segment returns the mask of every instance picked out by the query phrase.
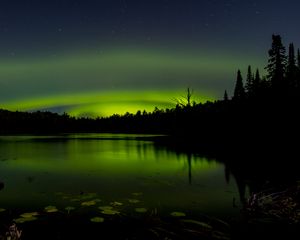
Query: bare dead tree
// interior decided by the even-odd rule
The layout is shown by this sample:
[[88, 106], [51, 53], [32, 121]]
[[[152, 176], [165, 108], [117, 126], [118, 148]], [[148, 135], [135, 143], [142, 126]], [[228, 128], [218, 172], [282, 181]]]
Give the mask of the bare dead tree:
[[184, 97], [178, 98], [180, 99], [175, 99], [175, 101], [177, 104], [178, 105], [182, 107], [190, 107], [192, 104], [192, 100], [193, 92], [188, 86], [186, 96]]

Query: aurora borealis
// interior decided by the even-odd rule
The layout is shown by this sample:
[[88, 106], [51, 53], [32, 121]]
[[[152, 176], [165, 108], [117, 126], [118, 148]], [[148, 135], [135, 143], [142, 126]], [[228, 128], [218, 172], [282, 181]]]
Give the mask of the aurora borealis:
[[[162, 107], [172, 107], [177, 103], [175, 99], [184, 96], [186, 86], [198, 86], [198, 79], [205, 79], [202, 83], [203, 90], [195, 91], [195, 100], [200, 101], [213, 100], [217, 95], [217, 91], [209, 86], [214, 80], [216, 85], [225, 86], [222, 82], [222, 76], [232, 74], [227, 71], [239, 63], [233, 59], [224, 64], [225, 59], [214, 60], [212, 56], [207, 55], [203, 57], [180, 55], [173, 57], [166, 54], [147, 51], [123, 51], [119, 50], [105, 55], [81, 55], [63, 58], [56, 60], [47, 60], [36, 62], [1, 64], [0, 69], [3, 79], [10, 79], [11, 90], [7, 92], [6, 102], [2, 100], [4, 107], [14, 110], [27, 110], [50, 109], [57, 111], [67, 111], [76, 115], [108, 115], [118, 112], [123, 113], [127, 111], [134, 112], [140, 109], [153, 110], [155, 106]], [[220, 73], [215, 73], [214, 77], [218, 76], [218, 81], [210, 76], [215, 64], [218, 64]], [[10, 93], [15, 92], [15, 97]]]
[[[129, 1], [123, 0], [105, 1], [34, 1], [15, 1], [2, 1], [0, 5], [0, 108], [15, 110], [49, 110], [57, 112], [67, 112], [73, 115], [105, 116], [115, 113], [135, 112], [139, 109], [150, 111], [157, 107], [174, 107], [176, 99], [184, 95], [187, 87], [193, 88], [196, 101], [212, 100], [221, 97], [226, 88], [230, 93], [234, 83], [236, 68], [241, 68], [244, 72], [249, 64], [262, 70], [266, 63], [266, 50], [269, 46], [271, 33], [280, 32], [287, 44], [291, 38], [296, 41], [300, 40], [300, 35], [291, 26], [299, 20], [295, 10], [300, 8], [300, 3], [293, 1], [248, 1], [238, 2], [233, 0], [221, 1]], [[280, 22], [278, 16], [285, 20]]]

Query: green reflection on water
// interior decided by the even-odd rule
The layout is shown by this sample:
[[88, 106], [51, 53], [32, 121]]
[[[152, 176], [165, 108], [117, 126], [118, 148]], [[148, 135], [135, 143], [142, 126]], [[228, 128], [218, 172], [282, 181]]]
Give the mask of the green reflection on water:
[[[15, 155], [16, 161], [10, 161], [6, 169], [40, 171], [46, 171], [66, 174], [73, 173], [78, 173], [91, 170], [104, 174], [110, 174], [115, 173], [124, 175], [142, 173], [147, 174], [157, 170], [165, 174], [169, 174], [181, 169], [185, 164], [187, 157], [184, 155], [178, 155], [162, 150], [156, 150], [151, 142], [122, 140], [123, 139], [108, 140], [102, 139], [98, 140], [86, 138], [85, 139], [67, 138], [57, 138], [53, 140], [51, 138], [41, 139], [40, 138], [34, 139], [26, 138], [21, 141], [6, 144], [5, 149], [1, 151], [11, 156]], [[193, 167], [196, 171], [199, 170], [203, 171], [216, 169], [217, 165], [215, 162], [208, 161], [204, 159], [197, 159]]]
[[224, 166], [214, 161], [207, 160], [194, 155], [177, 154], [166, 149], [156, 147], [150, 140], [137, 138], [142, 136], [130, 135], [89, 134], [91, 135], [49, 136], [45, 137], [23, 136], [0, 137], [0, 179], [5, 182], [5, 187], [0, 193], [0, 207], [40, 207], [51, 204], [61, 207], [67, 206], [65, 200], [57, 197], [54, 193], [61, 192], [72, 194], [78, 194], [82, 192], [94, 192], [107, 202], [119, 200], [128, 202], [134, 192], [142, 192], [141, 203], [144, 205], [135, 207], [144, 207], [159, 206], [163, 209], [171, 208], [196, 210], [210, 212], [216, 212], [230, 209], [232, 204], [232, 198], [237, 195], [234, 184], [226, 184], [224, 176]]

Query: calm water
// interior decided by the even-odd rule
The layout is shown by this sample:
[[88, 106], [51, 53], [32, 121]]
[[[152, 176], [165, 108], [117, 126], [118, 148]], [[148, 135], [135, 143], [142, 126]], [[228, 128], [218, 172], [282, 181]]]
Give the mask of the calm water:
[[[29, 210], [40, 211], [46, 206], [53, 205], [60, 209], [70, 206], [81, 208], [82, 201], [98, 199], [96, 205], [107, 205], [114, 200], [123, 204], [124, 211], [133, 211], [137, 207], [152, 209], [157, 208], [163, 215], [175, 211], [180, 211], [189, 214], [201, 213], [221, 217], [228, 217], [238, 215], [238, 208], [233, 208], [233, 198], [237, 199], [237, 205], [239, 197], [234, 179], [229, 183], [225, 182], [224, 165], [195, 155], [189, 156], [185, 154], [179, 155], [163, 148], [159, 148], [145, 138], [138, 140], [136, 135], [87, 134], [85, 135], [50, 136], [10, 136], [0, 137], [0, 182], [4, 182], [4, 187], [0, 192], [0, 208], [17, 210], [25, 212]], [[130, 199], [140, 200], [132, 203]], [[80, 196], [86, 196], [86, 198], [80, 199]]]

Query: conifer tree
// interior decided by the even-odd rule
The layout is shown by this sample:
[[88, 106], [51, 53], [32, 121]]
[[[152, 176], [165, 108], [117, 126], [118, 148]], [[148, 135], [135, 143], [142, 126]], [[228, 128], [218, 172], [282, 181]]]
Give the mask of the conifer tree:
[[296, 88], [298, 88], [298, 93], [299, 95], [300, 85], [300, 51], [298, 48], [297, 53], [297, 71], [296, 84]]
[[297, 69], [296, 63], [295, 52], [293, 43], [292, 42], [289, 46], [289, 51], [287, 67], [287, 72], [286, 74], [288, 85], [292, 90], [296, 87]]
[[224, 95], [224, 101], [227, 102], [229, 100], [227, 90], [225, 90]]
[[300, 49], [298, 49], [297, 52], [297, 63], [299, 70], [300, 68]]
[[260, 93], [261, 83], [261, 79], [259, 71], [259, 69], [257, 69], [256, 72], [255, 77], [253, 81], [253, 92], [255, 96], [259, 95]]
[[241, 76], [241, 72], [242, 71], [238, 70], [237, 75], [236, 85], [235, 86], [233, 99], [236, 100], [243, 100], [245, 97], [245, 91], [243, 83], [242, 74]]
[[271, 82], [272, 87], [277, 90], [282, 90], [283, 87], [286, 87], [285, 78], [284, 80], [285, 75], [286, 57], [286, 53], [285, 48], [282, 43], [282, 40], [280, 35], [272, 35], [272, 46], [270, 50], [269, 51], [269, 56], [268, 65], [266, 68], [268, 72], [268, 78]]
[[248, 66], [247, 77], [246, 82], [245, 89], [247, 92], [248, 97], [251, 97], [253, 94], [253, 84], [254, 78], [252, 72], [251, 66], [250, 65]]
[[290, 67], [294, 68], [294, 66], [296, 66], [295, 52], [294, 48], [294, 44], [292, 43], [289, 44], [289, 49], [288, 64], [288, 68]]

